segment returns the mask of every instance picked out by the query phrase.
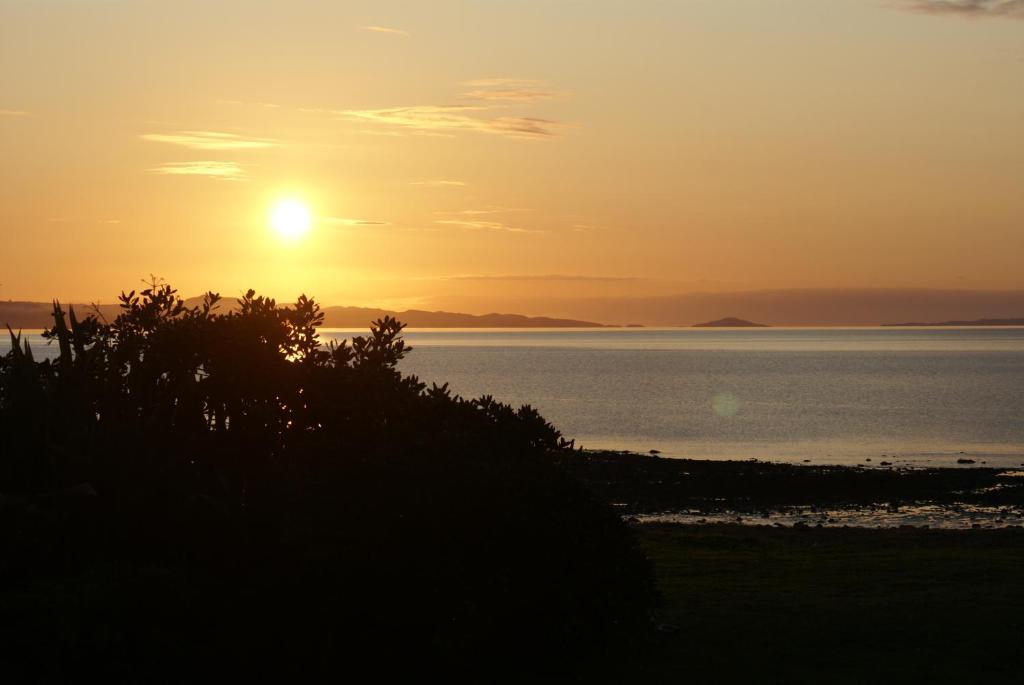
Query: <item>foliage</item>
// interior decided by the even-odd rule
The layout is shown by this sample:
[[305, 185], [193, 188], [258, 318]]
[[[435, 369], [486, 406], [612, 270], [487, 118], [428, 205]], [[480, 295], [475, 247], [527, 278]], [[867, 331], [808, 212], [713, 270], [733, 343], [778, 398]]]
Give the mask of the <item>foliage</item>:
[[[12, 553], [0, 567], [3, 590], [54, 605], [53, 586], [76, 597], [61, 629], [44, 622], [7, 640], [23, 655], [39, 655], [39, 644], [57, 641], [57, 658], [46, 656], [55, 676], [76, 664], [139, 675], [155, 663], [185, 673], [202, 662], [264, 674], [276, 668], [316, 675], [401, 649], [419, 668], [467, 668], [496, 659], [512, 660], [526, 668], [566, 658], [642, 628], [652, 599], [649, 571], [624, 524], [556, 465], [571, 445], [529, 405], [516, 410], [489, 397], [468, 400], [399, 372], [397, 365], [410, 350], [401, 337], [403, 325], [389, 317], [373, 323], [369, 334], [335, 345], [321, 346], [316, 329], [324, 319], [316, 302], [303, 296], [290, 308], [249, 291], [225, 314], [215, 292], [190, 308], [169, 285], [155, 283], [141, 292], [121, 293], [121, 314], [111, 323], [54, 306], [54, 325], [44, 336], [60, 350], [55, 360], [35, 361], [30, 347], [11, 331], [12, 351], [0, 361], [0, 493], [0, 539]], [[39, 616], [39, 605], [29, 602], [0, 615], [6, 622]]]

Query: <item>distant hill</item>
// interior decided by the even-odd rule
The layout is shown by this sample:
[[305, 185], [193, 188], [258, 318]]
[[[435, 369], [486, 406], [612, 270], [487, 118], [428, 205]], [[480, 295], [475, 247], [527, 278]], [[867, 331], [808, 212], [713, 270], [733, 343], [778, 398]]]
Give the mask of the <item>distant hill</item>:
[[413, 328], [602, 328], [603, 324], [580, 320], [493, 313], [478, 315], [440, 311], [409, 310], [400, 312], [379, 309], [337, 306], [324, 308], [325, 318], [324, 327], [347, 328], [364, 328], [373, 320], [389, 315]]
[[[21, 301], [0, 301], [0, 332], [6, 324], [16, 331], [20, 329], [39, 329], [53, 326], [52, 309], [52, 303]], [[79, 303], [73, 303], [77, 319], [83, 319], [90, 314], [97, 315], [97, 308], [102, 317], [111, 321], [121, 309], [116, 304], [94, 305]], [[62, 302], [62, 307], [67, 311], [69, 305]]]
[[[412, 328], [601, 328], [603, 324], [580, 320], [492, 313], [481, 315], [436, 311], [411, 310], [399, 312], [382, 309], [332, 306], [323, 308], [325, 316], [324, 327], [345, 328], [366, 328], [371, 321], [391, 315]], [[6, 324], [15, 329], [37, 329], [52, 326], [52, 304], [41, 302], [9, 301], [0, 303], [0, 327]], [[119, 309], [118, 305], [108, 304], [97, 306], [75, 303], [74, 307], [79, 318], [84, 318], [87, 314], [99, 311], [108, 321], [117, 316]], [[222, 311], [235, 307], [235, 299], [225, 298], [219, 305]], [[185, 302], [191, 307], [201, 303], [201, 298], [191, 298]]]
[[756, 323], [734, 317], [728, 317], [714, 321], [696, 324], [692, 327], [714, 327], [718, 328], [725, 327], [731, 327], [760, 328], [769, 327], [768, 325]]
[[[877, 326], [881, 322], [913, 322], [1017, 318], [1024, 315], [1024, 290], [981, 290], [878, 288], [874, 289], [812, 289], [756, 290], [725, 292], [695, 292], [670, 295], [571, 297], [548, 294], [525, 297], [515, 293], [497, 300], [490, 307], [514, 311], [526, 310], [593, 321], [635, 323], [651, 327], [691, 326], [695, 322], [712, 321], [731, 311], [752, 321], [769, 322], [774, 326]], [[476, 298], [449, 298], [439, 302], [435, 307], [452, 310], [475, 310]]]
[[881, 324], [884, 326], [907, 327], [934, 327], [949, 326], [953, 327], [960, 326], [1024, 326], [1024, 318], [1009, 318], [1007, 319], [982, 319], [966, 321], [950, 321], [931, 323], [917, 323], [919, 322], [888, 324]]

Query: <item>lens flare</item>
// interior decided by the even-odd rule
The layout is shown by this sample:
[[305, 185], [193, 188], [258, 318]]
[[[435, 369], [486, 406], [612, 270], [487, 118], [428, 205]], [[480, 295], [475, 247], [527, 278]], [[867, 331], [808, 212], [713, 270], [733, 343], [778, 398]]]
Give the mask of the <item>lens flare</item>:
[[721, 417], [731, 417], [736, 415], [739, 411], [740, 407], [740, 403], [737, 397], [731, 393], [725, 392], [715, 395], [712, 401], [712, 408], [715, 414]]

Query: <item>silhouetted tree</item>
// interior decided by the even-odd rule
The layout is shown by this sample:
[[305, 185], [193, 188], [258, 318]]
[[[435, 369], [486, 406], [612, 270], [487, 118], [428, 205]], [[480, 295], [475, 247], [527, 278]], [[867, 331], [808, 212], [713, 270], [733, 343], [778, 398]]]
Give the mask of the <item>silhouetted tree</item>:
[[649, 569], [623, 522], [556, 465], [572, 444], [528, 405], [516, 410], [489, 397], [468, 400], [399, 372], [397, 365], [410, 350], [401, 337], [403, 325], [390, 317], [374, 322], [368, 335], [324, 347], [316, 334], [324, 318], [316, 302], [303, 296], [289, 308], [249, 291], [226, 313], [214, 292], [190, 308], [169, 285], [155, 283], [139, 293], [121, 293], [121, 313], [110, 323], [54, 305], [54, 326], [43, 335], [60, 349], [54, 360], [36, 361], [27, 342], [11, 331], [12, 349], [0, 362], [0, 539], [8, 553], [0, 565], [0, 620], [19, 627], [5, 641], [37, 675], [67, 678], [84, 666], [95, 676], [148, 678], [157, 667], [173, 681], [199, 667], [242, 673], [334, 674], [388, 655], [379, 668], [474, 669], [499, 660], [505, 672], [561, 661], [642, 631], [653, 598]]

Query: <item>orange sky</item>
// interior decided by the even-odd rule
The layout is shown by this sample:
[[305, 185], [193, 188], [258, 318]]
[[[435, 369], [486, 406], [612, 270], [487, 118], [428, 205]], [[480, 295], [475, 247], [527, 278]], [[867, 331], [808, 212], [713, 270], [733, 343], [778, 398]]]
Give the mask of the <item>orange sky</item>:
[[[396, 307], [524, 308], [544, 314], [544, 299], [748, 289], [841, 287], [1024, 288], [1024, 135], [1024, 24], [1015, 3], [964, 0], [955, 3], [864, 0], [571, 0], [358, 2], [239, 0], [156, 2], [133, 0], [0, 0], [0, 299], [108, 300], [153, 272], [191, 295], [210, 288], [232, 296], [251, 286], [286, 300], [304, 291], [328, 303]], [[284, 241], [267, 226], [271, 206], [284, 196], [300, 198], [312, 212], [312, 228], [301, 240]]]

